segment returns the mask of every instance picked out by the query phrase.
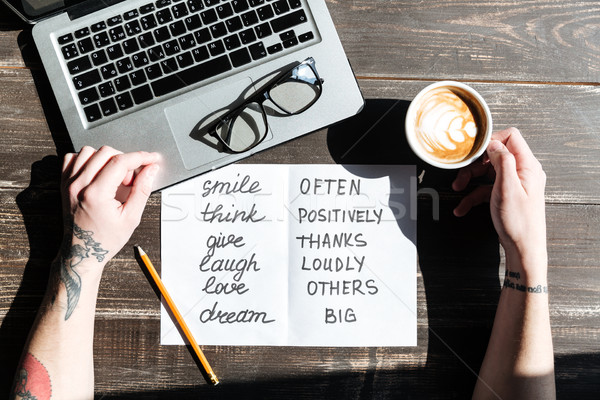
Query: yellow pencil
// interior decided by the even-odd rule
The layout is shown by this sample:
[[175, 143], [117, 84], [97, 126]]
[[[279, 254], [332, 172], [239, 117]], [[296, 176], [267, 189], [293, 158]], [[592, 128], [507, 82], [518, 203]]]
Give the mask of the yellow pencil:
[[212, 384], [217, 385], [219, 382], [208, 361], [199, 347], [183, 318], [177, 308], [163, 283], [149, 258], [142, 248], [136, 245], [136, 248], [145, 266], [151, 275], [154, 281], [158, 287], [162, 295], [183, 331], [187, 339], [191, 345], [203, 366], [206, 373]]

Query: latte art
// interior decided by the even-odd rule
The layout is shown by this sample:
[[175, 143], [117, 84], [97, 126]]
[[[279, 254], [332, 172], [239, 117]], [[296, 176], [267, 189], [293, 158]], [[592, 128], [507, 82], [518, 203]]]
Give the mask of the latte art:
[[415, 128], [416, 137], [423, 148], [432, 157], [444, 163], [452, 163], [461, 161], [470, 155], [476, 142], [478, 127], [474, 116], [469, 107], [457, 94], [446, 88], [441, 87], [430, 91], [422, 100], [416, 113]]

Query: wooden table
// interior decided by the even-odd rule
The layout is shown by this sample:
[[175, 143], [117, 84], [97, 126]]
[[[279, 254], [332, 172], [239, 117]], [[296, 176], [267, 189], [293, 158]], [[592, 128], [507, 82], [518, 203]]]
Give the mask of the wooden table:
[[[152, 196], [141, 224], [130, 243], [105, 270], [98, 301], [95, 340], [97, 397], [102, 399], [125, 398], [466, 398], [470, 396], [489, 336], [503, 271], [503, 257], [486, 207], [480, 207], [461, 221], [450, 212], [461, 196], [449, 189], [453, 174], [422, 165], [407, 149], [401, 128], [408, 103], [421, 88], [434, 80], [451, 79], [466, 82], [481, 92], [491, 108], [496, 129], [518, 126], [548, 174], [546, 198], [548, 225], [552, 328], [555, 350], [557, 388], [560, 399], [597, 398], [600, 388], [600, 51], [600, 8], [597, 2], [555, 0], [518, 2], [350, 0], [328, 0], [328, 5], [367, 102], [365, 110], [356, 118], [251, 157], [249, 163], [370, 163], [417, 164], [419, 176], [424, 170], [418, 201], [418, 347], [408, 348], [203, 347], [222, 383], [214, 389], [205, 383], [185, 346], [159, 346], [159, 302], [134, 258], [132, 244], [142, 243], [160, 267], [160, 193]], [[0, 398], [8, 391], [17, 360], [43, 292], [49, 264], [59, 245], [60, 208], [58, 190], [59, 156], [70, 150], [65, 128], [32, 41], [30, 29], [0, 5], [0, 317]], [[434, 219], [435, 200], [429, 194], [433, 189], [439, 193], [439, 220]]]

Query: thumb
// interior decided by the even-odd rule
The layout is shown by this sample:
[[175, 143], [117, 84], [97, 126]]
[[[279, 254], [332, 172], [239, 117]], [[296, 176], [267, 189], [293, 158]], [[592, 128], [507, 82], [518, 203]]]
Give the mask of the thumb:
[[516, 160], [514, 156], [503, 143], [497, 140], [491, 140], [488, 146], [487, 151], [488, 156], [491, 163], [494, 168], [496, 175], [496, 183], [503, 193], [507, 193], [517, 185], [521, 186], [520, 180], [517, 171]]
[[152, 164], [144, 167], [136, 177], [131, 188], [131, 191], [124, 205], [124, 211], [133, 218], [140, 219], [148, 199], [151, 193], [154, 179], [159, 168], [158, 164]]

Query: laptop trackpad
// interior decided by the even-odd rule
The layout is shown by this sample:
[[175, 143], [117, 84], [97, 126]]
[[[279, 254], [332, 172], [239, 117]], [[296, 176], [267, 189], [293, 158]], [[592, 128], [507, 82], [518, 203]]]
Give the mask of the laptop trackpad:
[[[218, 118], [238, 105], [254, 91], [253, 79], [248, 77], [228, 85], [219, 87], [210, 91], [198, 90], [196, 96], [175, 105], [168, 107], [164, 111], [186, 169], [191, 170], [227, 157], [230, 153], [225, 152], [219, 142], [208, 133], [208, 129]], [[269, 136], [264, 140], [269, 140], [271, 135], [269, 131]]]

